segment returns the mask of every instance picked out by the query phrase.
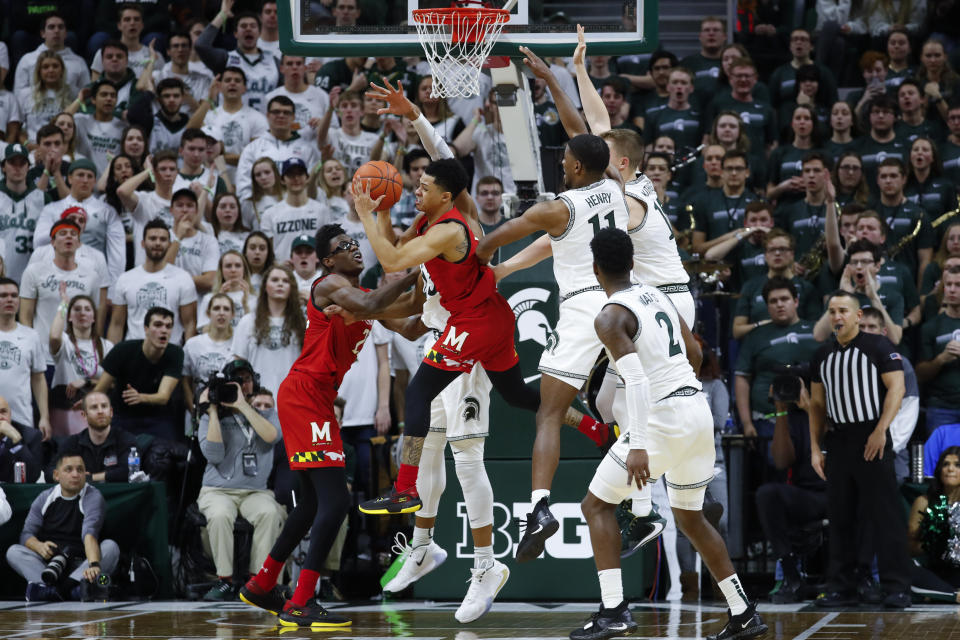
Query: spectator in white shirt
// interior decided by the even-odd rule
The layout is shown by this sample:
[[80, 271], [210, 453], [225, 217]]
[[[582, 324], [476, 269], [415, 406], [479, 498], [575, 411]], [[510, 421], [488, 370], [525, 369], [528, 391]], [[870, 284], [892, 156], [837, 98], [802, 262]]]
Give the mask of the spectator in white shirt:
[[192, 278], [198, 293], [204, 293], [211, 290], [216, 277], [216, 267], [220, 252], [216, 238], [200, 229], [199, 205], [196, 193], [190, 189], [181, 189], [174, 192], [171, 198], [171, 213], [174, 219], [173, 240], [167, 254], [167, 261], [186, 271]]
[[305, 57], [283, 54], [280, 69], [285, 84], [266, 95], [265, 104], [275, 97], [281, 95], [290, 98], [295, 106], [295, 123], [294, 128], [305, 140], [312, 140], [317, 136], [314, 128], [330, 107], [330, 99], [328, 93], [319, 87], [307, 84], [306, 79]]
[[19, 108], [22, 115], [22, 130], [26, 132], [27, 140], [33, 140], [41, 127], [47, 124], [59, 113], [68, 107], [73, 99], [73, 93], [67, 82], [66, 67], [62, 58], [56, 52], [48, 50], [40, 53], [37, 57], [36, 65], [31, 74], [31, 84], [17, 91], [16, 96]]
[[239, 320], [234, 311], [234, 301], [225, 293], [216, 293], [205, 299], [200, 308], [201, 314], [209, 319], [205, 331], [187, 340], [184, 346], [184, 365], [182, 382], [186, 406], [192, 414], [195, 407], [195, 399], [201, 385], [205, 385], [213, 373], [220, 371], [231, 358], [232, 348], [233, 328]]
[[197, 323], [198, 331], [202, 332], [210, 321], [206, 311], [214, 295], [221, 294], [226, 295], [231, 299], [234, 309], [234, 316], [232, 320], [232, 326], [236, 326], [244, 315], [254, 310], [256, 296], [252, 291], [249, 268], [245, 260], [240, 252], [231, 250], [223, 254], [220, 258], [217, 269], [217, 279], [212, 291], [204, 296], [198, 306], [198, 319]]
[[93, 389], [103, 372], [102, 363], [104, 357], [114, 345], [102, 338], [95, 323], [98, 307], [90, 296], [80, 294], [68, 299], [66, 283], [62, 282], [59, 288], [61, 303], [52, 319], [48, 339], [49, 348], [55, 362], [55, 369], [50, 386], [51, 420], [54, 436], [66, 436], [81, 432], [89, 425], [80, 411], [74, 408], [76, 402]]
[[293, 264], [294, 274], [297, 281], [301, 305], [306, 306], [309, 301], [310, 292], [313, 282], [319, 275], [318, 270], [319, 262], [315, 248], [315, 239], [313, 235], [303, 234], [295, 238], [292, 244], [290, 260]]
[[[67, 296], [86, 295], [99, 301], [100, 311], [96, 321], [100, 327], [104, 325], [107, 296], [107, 274], [105, 270], [99, 271], [89, 263], [77, 261], [76, 255], [80, 242], [80, 227], [70, 219], [61, 219], [54, 224], [50, 232], [54, 254], [50, 260], [31, 262], [24, 272], [21, 284], [21, 302], [20, 319], [24, 325], [36, 328], [39, 336], [45, 337], [49, 335], [49, 328], [61, 302], [60, 287], [65, 284]], [[45, 349], [51, 377], [54, 364], [54, 357]]]
[[332, 221], [329, 210], [325, 204], [325, 194], [320, 201], [310, 199], [307, 194], [308, 171], [307, 166], [302, 159], [294, 157], [287, 160], [283, 163], [281, 172], [287, 193], [284, 201], [273, 206], [261, 219], [261, 229], [272, 239], [275, 254], [284, 259], [290, 256], [293, 240], [301, 234], [315, 234], [320, 227]]
[[243, 255], [250, 269], [250, 278], [252, 290], [255, 295], [259, 295], [262, 280], [268, 270], [276, 261], [272, 243], [267, 235], [260, 230], [251, 232], [248, 236], [243, 248]]
[[261, 375], [261, 385], [275, 393], [295, 360], [299, 357], [302, 346], [306, 321], [299, 302], [296, 281], [291, 269], [283, 265], [274, 264], [266, 272], [254, 312], [243, 317], [235, 329], [232, 350], [233, 354], [250, 362]]
[[86, 219], [81, 239], [84, 245], [103, 252], [111, 280], [115, 280], [123, 272], [126, 261], [126, 237], [121, 218], [116, 210], [108, 204], [94, 195], [97, 169], [90, 160], [83, 158], [74, 161], [69, 167], [70, 193], [66, 198], [48, 204], [42, 211], [35, 227], [33, 242], [35, 249], [51, 243], [50, 231], [54, 223], [61, 218], [65, 211], [74, 207], [80, 207], [85, 214]]
[[[109, 157], [119, 153], [122, 133], [127, 123], [113, 114], [118, 102], [118, 91], [111, 81], [104, 79], [95, 83], [88, 89], [83, 89], [75, 100], [65, 109], [65, 113], [71, 114], [74, 118], [77, 151], [96, 164], [97, 173], [102, 173], [109, 165]], [[94, 114], [77, 113], [88, 96], [92, 96], [94, 109]]]
[[17, 66], [14, 82], [14, 88], [15, 92], [30, 85], [30, 79], [37, 62], [38, 57], [41, 52], [47, 50], [52, 50], [60, 55], [67, 67], [67, 81], [73, 93], [79, 93], [90, 81], [90, 74], [85, 60], [65, 45], [67, 33], [66, 23], [62, 17], [54, 13], [49, 15], [44, 19], [41, 34], [44, 42], [35, 50], [22, 56]]
[[245, 225], [240, 216], [240, 202], [236, 195], [232, 193], [217, 194], [213, 204], [213, 216], [211, 222], [214, 234], [218, 242], [221, 255], [230, 250], [240, 252], [250, 231]]
[[110, 324], [107, 336], [114, 345], [124, 339], [124, 329], [126, 325], [126, 340], [142, 339], [144, 335], [144, 319], [147, 311], [154, 306], [164, 307], [175, 315], [170, 341], [178, 345], [184, 336], [188, 339], [196, 334], [196, 288], [191, 277], [182, 269], [166, 262], [171, 243], [169, 228], [160, 220], [154, 219], [145, 224], [142, 239], [142, 245], [145, 255], [144, 263], [123, 274], [116, 282], [108, 294], [112, 307]]
[[252, 189], [250, 197], [242, 200], [241, 214], [244, 224], [254, 230], [259, 229], [264, 214], [273, 206], [284, 199], [285, 191], [279, 171], [273, 160], [267, 156], [257, 160], [253, 165], [249, 179]]
[[32, 401], [36, 401], [40, 417], [37, 425], [45, 440], [50, 439], [51, 429], [49, 418], [47, 384], [45, 379], [46, 361], [44, 346], [34, 329], [17, 323], [16, 318], [20, 302], [18, 283], [8, 278], [0, 278], [0, 342], [5, 346], [0, 351], [0, 368], [4, 373], [0, 377], [0, 396], [6, 399], [10, 406], [12, 421], [27, 426], [34, 425]]
[[319, 148], [316, 143], [305, 140], [293, 129], [295, 105], [287, 96], [276, 96], [269, 101], [267, 107], [267, 117], [269, 131], [254, 140], [243, 149], [237, 167], [237, 194], [243, 199], [250, 198], [252, 193], [251, 176], [252, 164], [264, 157], [269, 157], [278, 165], [290, 158], [295, 157], [301, 159], [307, 167], [314, 167], [320, 159]]

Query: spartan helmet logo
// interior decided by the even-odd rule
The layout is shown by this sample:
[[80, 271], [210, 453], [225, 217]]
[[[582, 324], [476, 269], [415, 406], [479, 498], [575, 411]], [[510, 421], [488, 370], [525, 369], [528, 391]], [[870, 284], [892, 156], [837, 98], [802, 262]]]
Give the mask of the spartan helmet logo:
[[545, 315], [537, 308], [537, 304], [546, 302], [550, 296], [550, 291], [542, 288], [534, 287], [529, 287], [515, 293], [507, 300], [516, 317], [516, 324], [519, 336], [518, 342], [530, 340], [535, 341], [549, 351], [556, 346], [557, 338], [556, 333]]
[[464, 399], [464, 407], [462, 415], [464, 421], [475, 420], [479, 420], [480, 406], [478, 399], [471, 396], [469, 396]]

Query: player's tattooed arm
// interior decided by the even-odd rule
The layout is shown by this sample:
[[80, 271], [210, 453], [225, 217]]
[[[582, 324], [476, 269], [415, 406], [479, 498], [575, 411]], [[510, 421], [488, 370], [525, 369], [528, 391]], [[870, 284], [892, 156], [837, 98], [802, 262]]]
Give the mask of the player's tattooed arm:
[[355, 287], [345, 278], [337, 274], [332, 274], [315, 287], [313, 303], [322, 310], [331, 304], [335, 304], [352, 314], [358, 319], [371, 318], [381, 314], [418, 280], [419, 272], [415, 270], [402, 278], [384, 284], [372, 291], [364, 291]]

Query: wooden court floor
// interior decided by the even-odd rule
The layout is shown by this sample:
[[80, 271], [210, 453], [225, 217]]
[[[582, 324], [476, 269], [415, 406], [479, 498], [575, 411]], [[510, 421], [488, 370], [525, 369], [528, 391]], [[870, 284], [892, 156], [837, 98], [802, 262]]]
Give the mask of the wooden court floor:
[[[594, 607], [585, 603], [498, 603], [486, 616], [469, 625], [459, 625], [452, 615], [459, 603], [419, 602], [381, 604], [333, 605], [354, 619], [351, 631], [321, 632], [276, 627], [273, 617], [238, 603], [214, 604], [192, 602], [102, 603], [67, 603], [28, 605], [18, 602], [0, 602], [0, 638], [22, 640], [46, 638], [89, 640], [96, 638], [192, 639], [209, 638], [244, 639], [271, 638], [316, 638], [326, 640], [370, 640], [382, 638], [406, 638], [411, 640], [566, 639], [571, 630], [588, 618]], [[960, 638], [960, 607], [947, 605], [920, 605], [899, 613], [865, 609], [826, 612], [802, 605], [761, 605], [761, 612], [770, 628], [765, 638], [804, 640], [902, 639], [915, 640]], [[718, 631], [725, 621], [725, 609], [710, 605], [638, 603], [631, 608], [640, 628], [632, 638], [699, 638]]]

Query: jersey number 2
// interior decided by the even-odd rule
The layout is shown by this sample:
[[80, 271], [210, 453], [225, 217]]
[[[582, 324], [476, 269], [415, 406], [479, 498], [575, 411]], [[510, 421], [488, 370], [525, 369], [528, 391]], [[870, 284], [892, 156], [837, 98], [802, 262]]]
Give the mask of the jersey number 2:
[[[589, 221], [593, 227], [593, 233], [595, 237], [598, 234], [601, 228], [600, 215], [599, 213], [591, 217]], [[609, 228], [615, 228], [615, 215], [614, 211], [609, 211], [604, 216], [605, 219]]]
[[679, 344], [675, 339], [674, 334], [674, 327], [672, 322], [667, 313], [660, 311], [654, 317], [658, 324], [665, 327], [668, 333], [669, 346], [668, 353], [669, 357], [672, 357], [682, 353], [682, 350]]

